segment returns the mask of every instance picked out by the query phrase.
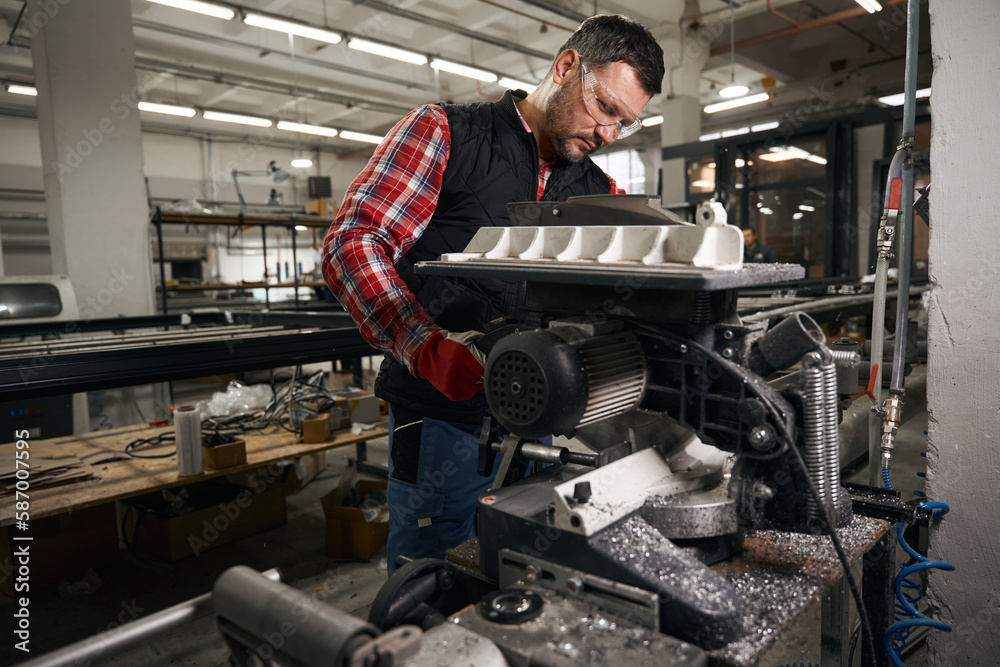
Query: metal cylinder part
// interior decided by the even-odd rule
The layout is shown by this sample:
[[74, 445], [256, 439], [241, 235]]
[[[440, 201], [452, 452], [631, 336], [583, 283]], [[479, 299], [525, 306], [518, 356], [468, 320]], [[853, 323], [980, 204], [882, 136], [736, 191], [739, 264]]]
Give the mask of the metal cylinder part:
[[800, 361], [805, 354], [825, 344], [825, 335], [816, 321], [804, 313], [795, 313], [768, 330], [763, 336], [754, 343], [748, 362], [750, 369], [762, 376], [766, 377], [777, 371], [785, 369]]
[[537, 330], [509, 335], [498, 342], [492, 350], [485, 367], [485, 392], [490, 409], [504, 427], [517, 435], [534, 438], [573, 432], [577, 428], [629, 411], [638, 404], [645, 389], [647, 364], [640, 343], [631, 332], [617, 333], [568, 342], [551, 331]]
[[860, 384], [859, 371], [860, 360], [859, 345], [850, 339], [846, 338], [833, 343], [831, 351], [836, 369], [836, 375], [837, 393], [843, 395], [853, 395], [858, 393]]
[[347, 665], [354, 648], [379, 634], [375, 627], [345, 612], [320, 602], [296, 589], [264, 578], [257, 572], [245, 566], [234, 566], [222, 574], [213, 588], [212, 600], [218, 615], [256, 637], [260, 637], [262, 643], [282, 652], [303, 664]]

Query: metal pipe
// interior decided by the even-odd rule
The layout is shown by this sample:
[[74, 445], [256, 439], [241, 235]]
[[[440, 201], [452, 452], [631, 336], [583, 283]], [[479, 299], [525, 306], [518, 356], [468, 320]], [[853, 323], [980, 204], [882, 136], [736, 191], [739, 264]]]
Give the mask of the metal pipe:
[[[917, 65], [916, 61], [919, 44], [919, 0], [908, 0], [907, 53], [904, 90], [903, 142], [909, 155], [902, 169], [903, 181], [901, 205], [902, 224], [899, 236], [899, 272], [898, 283], [900, 291], [908, 290], [910, 281], [912, 257], [914, 168], [912, 157], [912, 149], [915, 121]], [[894, 364], [890, 391], [902, 392], [904, 377], [903, 370], [905, 359], [909, 313], [909, 299], [897, 299], [896, 336], [893, 360]]]
[[511, 7], [492, 0], [480, 0], [478, 1], [492, 6], [504, 10], [540, 23], [546, 28], [550, 26], [559, 29], [572, 33], [576, 30], [565, 27], [555, 23], [547, 21], [535, 15], [520, 11]]
[[[862, 305], [873, 300], [873, 294], [841, 296], [818, 299], [809, 302], [762, 311], [741, 317], [741, 322], [754, 322], [765, 321], [799, 312], [810, 313], [829, 311], [851, 306]], [[915, 296], [921, 294], [929, 288], [925, 285], [910, 287], [909, 296]], [[897, 296], [897, 291], [886, 292], [886, 298], [892, 298]]]
[[[209, 615], [216, 612], [210, 592], [150, 615], [125, 624], [118, 628], [97, 634], [18, 665], [18, 667], [60, 667], [70, 665], [85, 665], [100, 660], [105, 660], [110, 656], [141, 642], [159, 633]], [[260, 574], [272, 581], [280, 581], [280, 572], [275, 568]]]
[[772, 7], [772, 0], [767, 0], [766, 5], [769, 13], [790, 23], [795, 26], [800, 25], [798, 21], [794, 20], [783, 13], [777, 10]]
[[[806, 23], [752, 37], [736, 43], [735, 48], [739, 50], [828, 25], [832, 23], [838, 23], [847, 19], [868, 14], [867, 10], [860, 6], [854, 9], [850, 9], [825, 16]], [[714, 56], [729, 53], [731, 47], [727, 44], [713, 49], [709, 55]], [[905, 0], [883, 0], [881, 5], [885, 8], [907, 1]]]

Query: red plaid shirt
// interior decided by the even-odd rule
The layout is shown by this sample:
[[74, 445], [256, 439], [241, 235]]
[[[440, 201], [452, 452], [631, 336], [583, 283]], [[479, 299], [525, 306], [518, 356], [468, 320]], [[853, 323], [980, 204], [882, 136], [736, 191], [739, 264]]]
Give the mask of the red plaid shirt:
[[[450, 130], [446, 114], [439, 105], [427, 105], [416, 109], [398, 122], [376, 149], [368, 164], [348, 188], [341, 208], [324, 241], [323, 270], [327, 284], [356, 322], [363, 337], [376, 347], [392, 355], [410, 369], [416, 350], [438, 327], [418, 303], [394, 269], [394, 265], [413, 245], [423, 233], [435, 210], [450, 152]], [[542, 198], [553, 163], [548, 161], [540, 166], [538, 200]], [[610, 177], [612, 194], [625, 194]]]

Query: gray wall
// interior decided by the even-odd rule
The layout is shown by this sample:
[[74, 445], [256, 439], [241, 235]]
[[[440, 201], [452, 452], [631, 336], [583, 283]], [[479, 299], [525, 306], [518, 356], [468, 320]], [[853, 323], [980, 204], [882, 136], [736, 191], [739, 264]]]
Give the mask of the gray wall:
[[927, 490], [931, 498], [947, 502], [952, 509], [931, 532], [930, 556], [956, 564], [956, 572], [931, 574], [932, 616], [953, 624], [953, 633], [931, 632], [929, 665], [996, 665], [1000, 659], [1000, 509], [996, 501], [1000, 470], [1000, 252], [1000, 234], [997, 230], [997, 157], [1000, 153], [1000, 47], [995, 35], [1000, 22], [1000, 4], [995, 0], [929, 0], [934, 57], [931, 226], [930, 231], [930, 268], [933, 284], [929, 326], [928, 379], [929, 441]]

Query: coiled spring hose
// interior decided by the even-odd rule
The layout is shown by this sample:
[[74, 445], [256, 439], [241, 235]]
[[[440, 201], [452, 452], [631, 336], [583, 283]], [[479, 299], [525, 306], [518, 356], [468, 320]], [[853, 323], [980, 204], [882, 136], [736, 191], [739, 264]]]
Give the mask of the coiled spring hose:
[[[906, 542], [904, 534], [905, 524], [900, 521], [897, 525], [897, 541], [913, 561], [910, 565], [900, 564], [901, 569], [894, 579], [894, 588], [896, 599], [896, 622], [888, 628], [883, 638], [884, 647], [893, 664], [899, 667], [906, 667], [899, 656], [905, 647], [906, 641], [912, 628], [923, 626], [950, 632], [952, 628], [949, 624], [928, 618], [915, 607], [922, 596], [920, 583], [909, 579], [910, 575], [923, 571], [933, 569], [952, 571], [956, 569], [953, 564], [943, 561], [933, 561], [918, 553]], [[946, 503], [936, 501], [923, 503], [919, 507], [932, 509], [932, 517], [939, 517], [949, 512], [950, 508]], [[886, 488], [892, 490], [888, 468], [883, 466], [882, 471]]]
[[99, 420], [97, 427], [93, 430], [105, 430], [112, 429], [113, 425], [105, 411], [105, 407], [101, 401], [101, 394], [97, 392], [91, 392], [91, 399], [90, 404], [95, 410], [95, 418]]

